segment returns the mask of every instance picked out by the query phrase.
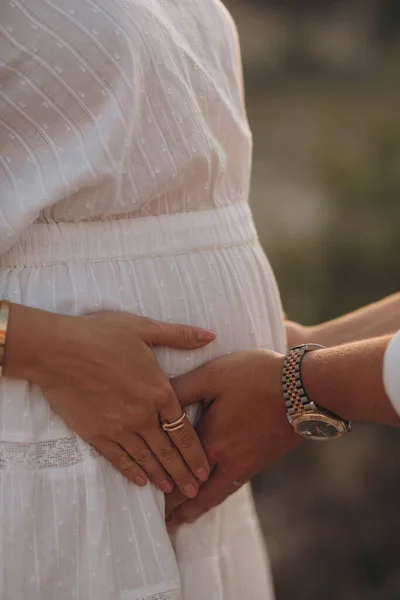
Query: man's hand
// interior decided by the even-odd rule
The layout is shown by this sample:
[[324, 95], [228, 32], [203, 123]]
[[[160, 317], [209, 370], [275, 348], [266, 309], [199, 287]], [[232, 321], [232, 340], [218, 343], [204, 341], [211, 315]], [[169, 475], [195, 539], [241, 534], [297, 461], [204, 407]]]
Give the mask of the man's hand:
[[206, 412], [199, 424], [199, 434], [213, 470], [211, 477], [200, 489], [197, 498], [189, 501], [177, 491], [167, 497], [167, 522], [171, 531], [183, 523], [193, 522], [204, 513], [224, 500], [264, 468], [275, 461], [297, 445], [300, 439], [292, 430], [286, 418], [284, 401], [281, 390], [282, 355], [265, 351], [250, 351], [229, 355], [208, 363], [197, 369], [171, 381], [177, 396], [183, 407], [198, 401], [205, 402]]

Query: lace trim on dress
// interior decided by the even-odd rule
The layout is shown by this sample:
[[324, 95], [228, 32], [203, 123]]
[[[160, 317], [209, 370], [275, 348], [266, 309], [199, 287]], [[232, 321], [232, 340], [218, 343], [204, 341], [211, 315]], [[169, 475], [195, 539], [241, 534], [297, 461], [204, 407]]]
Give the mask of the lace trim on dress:
[[[82, 462], [86, 459], [99, 456], [97, 451], [77, 436], [39, 442], [27, 443], [4, 441], [0, 441], [0, 470], [6, 469], [17, 466], [30, 470], [68, 467]], [[168, 598], [158, 598], [155, 595], [154, 600], [171, 600]]]

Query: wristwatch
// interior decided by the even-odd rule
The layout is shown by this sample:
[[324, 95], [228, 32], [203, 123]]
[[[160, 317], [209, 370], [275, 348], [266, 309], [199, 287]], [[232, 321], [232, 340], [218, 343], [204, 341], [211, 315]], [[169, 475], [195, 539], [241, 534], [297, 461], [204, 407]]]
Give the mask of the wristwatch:
[[338, 416], [318, 406], [308, 397], [303, 384], [301, 372], [301, 368], [303, 357], [307, 352], [325, 348], [316, 344], [304, 344], [289, 349], [285, 357], [282, 372], [282, 389], [286, 407], [286, 412], [289, 422], [296, 433], [309, 440], [326, 441], [336, 439], [351, 430], [351, 423], [342, 419]]

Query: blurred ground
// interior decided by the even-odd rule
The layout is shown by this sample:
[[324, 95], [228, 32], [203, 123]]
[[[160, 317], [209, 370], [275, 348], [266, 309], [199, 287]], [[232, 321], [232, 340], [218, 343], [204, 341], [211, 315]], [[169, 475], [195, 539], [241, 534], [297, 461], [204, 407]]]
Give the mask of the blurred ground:
[[[261, 239], [275, 270], [288, 316], [308, 324], [326, 320], [400, 289], [400, 56], [397, 24], [400, 2], [325, 2], [280, 2], [232, 0], [226, 2], [237, 22], [243, 48], [248, 112], [254, 135], [254, 166], [251, 201]], [[328, 446], [307, 444], [254, 481], [257, 504], [272, 559], [278, 600], [398, 600], [400, 596], [400, 432], [391, 429], [357, 426], [350, 437]]]

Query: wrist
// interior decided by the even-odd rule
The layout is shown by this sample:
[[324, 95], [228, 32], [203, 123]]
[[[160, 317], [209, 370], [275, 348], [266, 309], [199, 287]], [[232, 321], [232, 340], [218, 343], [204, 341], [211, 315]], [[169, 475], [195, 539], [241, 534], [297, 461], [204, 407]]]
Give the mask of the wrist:
[[[276, 424], [276, 431], [280, 433], [284, 437], [292, 438], [297, 443], [301, 440], [293, 430], [287, 417], [285, 401], [282, 388], [282, 377], [285, 355], [268, 352], [264, 352], [265, 359], [261, 377], [265, 383], [266, 388], [264, 394], [269, 406], [269, 410], [268, 419], [272, 414], [273, 419]], [[271, 427], [269, 422], [268, 427]]]
[[36, 383], [40, 381], [47, 369], [46, 365], [57, 350], [57, 346], [62, 338], [62, 331], [66, 326], [65, 321], [73, 318], [12, 303], [9, 318], [4, 360], [3, 375], [10, 378], [23, 379]]
[[304, 388], [308, 398], [318, 406], [327, 410], [330, 410], [336, 414], [337, 410], [337, 406], [333, 407], [326, 405], [326, 398], [323, 397], [324, 379], [327, 376], [322, 367], [323, 363], [321, 363], [321, 353], [325, 350], [321, 349], [306, 353], [302, 359], [301, 372]]
[[304, 357], [302, 363], [302, 377], [304, 388], [309, 399], [321, 408], [339, 416], [343, 419], [350, 420], [361, 420], [359, 414], [355, 415], [350, 390], [349, 382], [356, 373], [351, 373], [351, 356], [347, 356], [347, 361], [342, 359], [346, 356], [341, 354], [343, 347], [338, 348], [334, 347], [309, 352]]
[[[304, 388], [308, 398], [317, 406], [338, 416], [342, 419], [351, 421], [354, 420], [354, 416], [347, 392], [342, 386], [344, 372], [348, 371], [340, 356], [335, 348], [323, 348], [305, 354], [302, 361], [301, 371]], [[346, 381], [348, 376], [346, 372]]]
[[304, 358], [302, 366], [302, 374], [305, 390], [310, 399], [323, 409], [327, 410], [349, 421], [357, 421], [381, 423], [398, 425], [398, 417], [385, 393], [383, 383], [383, 357], [390, 337], [381, 337], [344, 345], [308, 353]]

